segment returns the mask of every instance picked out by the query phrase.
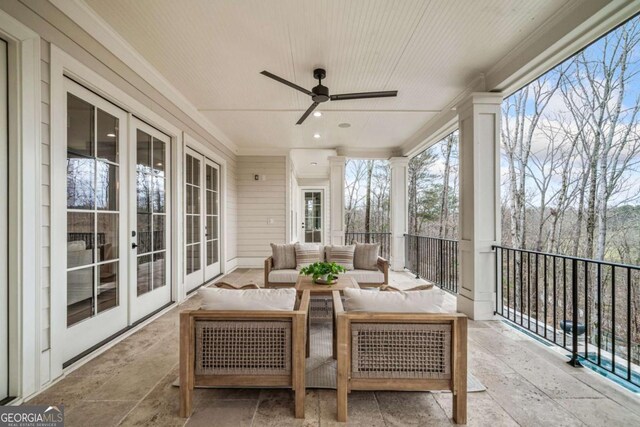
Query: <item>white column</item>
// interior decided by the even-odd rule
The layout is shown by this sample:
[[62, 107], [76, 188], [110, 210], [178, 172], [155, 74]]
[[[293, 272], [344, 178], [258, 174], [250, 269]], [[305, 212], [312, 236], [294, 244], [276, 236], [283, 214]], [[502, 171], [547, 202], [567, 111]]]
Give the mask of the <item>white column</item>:
[[391, 269], [395, 271], [403, 271], [405, 264], [405, 249], [404, 236], [407, 232], [408, 228], [408, 168], [409, 158], [405, 157], [393, 157], [389, 159], [391, 171], [390, 204], [391, 244]]
[[330, 226], [331, 230], [330, 235], [330, 244], [337, 245], [344, 245], [345, 229], [344, 219], [345, 217], [344, 205], [345, 183], [345, 169], [346, 157], [342, 156], [329, 156], [330, 166]]
[[492, 245], [499, 243], [501, 232], [500, 191], [500, 123], [502, 95], [495, 93], [473, 93], [457, 106], [460, 136], [460, 176], [459, 253], [459, 294], [457, 298], [458, 311], [465, 313], [472, 319], [485, 320], [493, 318], [495, 306], [495, 254], [492, 250]]

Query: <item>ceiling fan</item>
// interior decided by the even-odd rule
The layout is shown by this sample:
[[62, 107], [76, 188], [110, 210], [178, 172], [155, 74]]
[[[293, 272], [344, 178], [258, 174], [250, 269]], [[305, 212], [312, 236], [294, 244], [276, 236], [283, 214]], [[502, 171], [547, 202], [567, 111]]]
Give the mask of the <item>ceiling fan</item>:
[[330, 95], [328, 87], [322, 85], [322, 81], [326, 76], [326, 70], [319, 68], [313, 71], [314, 78], [318, 80], [319, 84], [310, 91], [306, 89], [267, 71], [262, 71], [261, 74], [277, 81], [295, 89], [310, 96], [313, 102], [297, 122], [296, 125], [301, 125], [319, 104], [330, 100], [334, 101], [385, 97], [393, 97], [397, 96], [397, 91], [389, 91], [367, 92]]

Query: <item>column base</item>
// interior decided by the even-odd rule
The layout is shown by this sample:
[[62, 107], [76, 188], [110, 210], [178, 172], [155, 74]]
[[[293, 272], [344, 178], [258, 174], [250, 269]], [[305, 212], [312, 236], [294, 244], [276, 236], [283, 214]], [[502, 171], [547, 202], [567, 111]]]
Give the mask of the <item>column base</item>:
[[457, 311], [466, 314], [471, 320], [496, 320], [494, 309], [495, 301], [491, 300], [487, 301], [473, 300], [458, 293], [457, 298]]

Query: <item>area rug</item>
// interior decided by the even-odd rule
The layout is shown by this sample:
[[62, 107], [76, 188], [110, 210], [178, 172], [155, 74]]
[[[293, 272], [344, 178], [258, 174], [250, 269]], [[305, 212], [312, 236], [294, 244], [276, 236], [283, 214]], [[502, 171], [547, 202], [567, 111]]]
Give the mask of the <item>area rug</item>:
[[[306, 359], [306, 388], [329, 389], [336, 389], [336, 382], [337, 362], [332, 357], [332, 324], [330, 320], [312, 320], [310, 327], [310, 357]], [[481, 392], [486, 390], [482, 383], [473, 375], [468, 374], [467, 384], [468, 392]], [[175, 379], [173, 386], [179, 387], [179, 379]]]

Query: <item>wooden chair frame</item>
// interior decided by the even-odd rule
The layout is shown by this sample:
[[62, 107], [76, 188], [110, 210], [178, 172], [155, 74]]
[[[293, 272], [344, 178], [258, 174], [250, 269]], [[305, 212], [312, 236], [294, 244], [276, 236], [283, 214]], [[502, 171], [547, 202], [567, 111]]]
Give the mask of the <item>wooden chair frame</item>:
[[[337, 362], [338, 366], [337, 381], [337, 420], [341, 422], [347, 422], [348, 402], [348, 394], [353, 390], [425, 391], [438, 390], [451, 390], [453, 398], [453, 419], [458, 424], [466, 424], [467, 416], [467, 317], [460, 313], [385, 313], [363, 312], [345, 312], [339, 292], [333, 292], [334, 313], [337, 332]], [[360, 323], [397, 324], [416, 324], [423, 323], [451, 325], [451, 379], [386, 378], [352, 378], [351, 358], [352, 354], [352, 325]]]
[[[292, 311], [224, 311], [194, 310], [180, 312], [180, 417], [190, 417], [192, 410], [193, 389], [197, 386], [246, 387], [276, 387], [287, 386], [294, 390], [295, 396], [295, 418], [304, 418], [305, 398], [306, 389], [305, 382], [305, 352], [307, 328], [307, 316], [310, 298], [310, 293], [305, 291], [297, 303], [297, 308]], [[270, 375], [261, 376], [249, 375], [195, 375], [196, 321], [250, 321], [261, 322], [286, 321], [291, 323], [291, 375]]]

